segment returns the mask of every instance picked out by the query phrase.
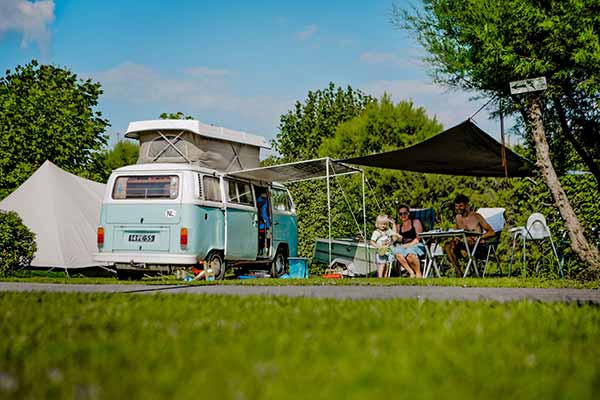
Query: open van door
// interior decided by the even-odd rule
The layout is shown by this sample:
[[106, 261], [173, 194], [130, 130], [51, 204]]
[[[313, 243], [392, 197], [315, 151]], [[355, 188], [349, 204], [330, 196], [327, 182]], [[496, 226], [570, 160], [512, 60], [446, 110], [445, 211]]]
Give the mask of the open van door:
[[272, 187], [273, 219], [273, 245], [276, 250], [281, 242], [288, 246], [290, 256], [296, 256], [297, 252], [297, 221], [294, 209], [293, 204], [286, 189], [282, 188]]
[[246, 182], [234, 180], [225, 180], [225, 188], [227, 197], [226, 208], [226, 219], [225, 258], [235, 260], [256, 260], [258, 244], [258, 219], [252, 185]]

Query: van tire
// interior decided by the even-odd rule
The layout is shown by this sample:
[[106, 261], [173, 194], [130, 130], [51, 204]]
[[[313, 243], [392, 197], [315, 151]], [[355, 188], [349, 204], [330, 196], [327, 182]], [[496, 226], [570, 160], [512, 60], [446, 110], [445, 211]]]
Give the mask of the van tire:
[[214, 274], [215, 280], [223, 280], [225, 276], [226, 268], [226, 264], [221, 253], [217, 251], [218, 252], [213, 252], [207, 257], [206, 262], [206, 271], [210, 267], [212, 267]]
[[287, 252], [285, 248], [279, 247], [274, 258], [273, 259], [271, 267], [271, 276], [274, 278], [278, 278], [288, 272], [289, 268]]

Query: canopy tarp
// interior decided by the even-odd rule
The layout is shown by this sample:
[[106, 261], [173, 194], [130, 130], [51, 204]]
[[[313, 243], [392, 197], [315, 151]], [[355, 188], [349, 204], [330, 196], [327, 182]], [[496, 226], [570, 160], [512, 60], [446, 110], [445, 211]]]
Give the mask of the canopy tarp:
[[26, 180], [21, 186], [0, 202], [0, 209], [17, 212], [25, 224], [36, 236], [37, 251], [31, 265], [38, 267], [79, 268], [103, 265], [92, 260], [93, 254], [97, 250], [96, 233], [105, 185], [82, 178], [66, 172], [47, 160], [43, 165]]
[[329, 176], [343, 175], [355, 173], [359, 173], [360, 170], [328, 158], [315, 159], [297, 162], [243, 170], [226, 174], [233, 177], [249, 179], [266, 182], [275, 182], [284, 183], [314, 179], [319, 179], [326, 178], [328, 173], [327, 166], [327, 162], [329, 162]]
[[[505, 176], [505, 168], [502, 162], [502, 145], [478, 127], [470, 119], [422, 142], [407, 148], [365, 156], [341, 160], [347, 163], [367, 166], [418, 172], [454, 175], [501, 177]], [[534, 166], [532, 162], [518, 155], [509, 149], [505, 147], [507, 165], [506, 170], [508, 177], [523, 177], [533, 175]]]

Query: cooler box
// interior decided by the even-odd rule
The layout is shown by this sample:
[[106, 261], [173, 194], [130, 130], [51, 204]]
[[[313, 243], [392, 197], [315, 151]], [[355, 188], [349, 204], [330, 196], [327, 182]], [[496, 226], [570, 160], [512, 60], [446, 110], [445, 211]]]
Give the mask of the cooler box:
[[308, 262], [308, 258], [298, 257], [288, 257], [289, 267], [289, 278], [309, 278]]

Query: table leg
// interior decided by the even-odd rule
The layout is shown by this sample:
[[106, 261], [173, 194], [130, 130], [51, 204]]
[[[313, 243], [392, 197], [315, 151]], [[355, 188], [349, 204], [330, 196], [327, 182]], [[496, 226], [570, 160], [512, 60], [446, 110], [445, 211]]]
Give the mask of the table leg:
[[426, 264], [423, 273], [423, 277], [427, 279], [431, 268], [433, 258], [429, 248], [429, 243], [427, 239], [423, 238], [423, 243], [425, 247], [426, 257]]
[[433, 253], [431, 257], [431, 262], [433, 266], [438, 278], [442, 277], [441, 276], [439, 268], [435, 259], [435, 252], [438, 246], [438, 242], [437, 240], [433, 242]]
[[472, 251], [470, 249], [468, 244], [467, 235], [463, 233], [463, 239], [467, 253], [468, 257], [468, 261], [463, 277], [467, 277], [471, 264], [473, 265], [475, 272], [476, 276], [479, 277], [476, 261], [474, 256], [481, 237], [478, 237], [476, 241]]

